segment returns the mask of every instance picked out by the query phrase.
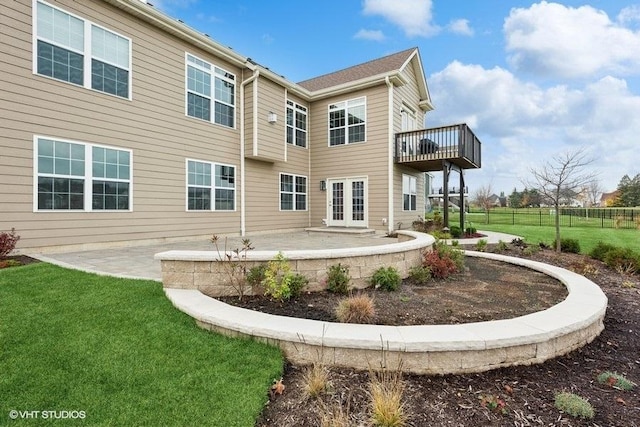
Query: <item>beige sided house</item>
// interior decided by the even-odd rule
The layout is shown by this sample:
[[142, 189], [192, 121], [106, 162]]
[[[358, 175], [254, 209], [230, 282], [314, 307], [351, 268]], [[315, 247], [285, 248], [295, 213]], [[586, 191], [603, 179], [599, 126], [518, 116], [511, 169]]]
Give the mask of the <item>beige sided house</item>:
[[19, 248], [89, 247], [222, 234], [237, 235], [312, 227], [359, 227], [385, 232], [409, 226], [424, 210], [424, 171], [457, 170], [480, 167], [480, 143], [466, 125], [423, 130], [424, 114], [432, 108], [419, 51], [415, 48], [296, 84], [168, 16], [141, 0], [14, 0], [0, 2], [0, 232], [15, 228], [21, 237]]

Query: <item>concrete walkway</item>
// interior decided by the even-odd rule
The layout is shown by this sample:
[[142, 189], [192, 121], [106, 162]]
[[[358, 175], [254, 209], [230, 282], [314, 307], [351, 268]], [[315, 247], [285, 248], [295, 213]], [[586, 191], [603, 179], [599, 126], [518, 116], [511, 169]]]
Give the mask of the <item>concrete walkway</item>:
[[[216, 251], [215, 247], [208, 239], [196, 240], [146, 245], [46, 254], [24, 251], [26, 255], [60, 266], [98, 274], [129, 278], [146, 279], [161, 281], [160, 261], [154, 260], [154, 254], [172, 250], [185, 250]], [[246, 236], [256, 250], [278, 250], [282, 251], [302, 249], [334, 249], [383, 245], [397, 241], [382, 234], [362, 234], [324, 233], [300, 231], [291, 233], [280, 233]], [[481, 231], [488, 243], [496, 243], [501, 240], [509, 243], [515, 236], [499, 233]], [[226, 245], [228, 251], [242, 247], [242, 237], [229, 237]], [[474, 244], [480, 239], [459, 240], [461, 244]], [[225, 247], [224, 238], [220, 238], [218, 245], [222, 252]]]

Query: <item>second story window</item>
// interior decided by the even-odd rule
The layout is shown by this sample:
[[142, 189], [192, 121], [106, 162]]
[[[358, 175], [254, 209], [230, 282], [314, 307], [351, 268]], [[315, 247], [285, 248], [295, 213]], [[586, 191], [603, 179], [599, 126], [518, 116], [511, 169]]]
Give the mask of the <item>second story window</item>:
[[366, 98], [362, 97], [346, 101], [335, 103], [329, 105], [329, 145], [332, 146], [350, 144], [360, 142], [364, 142], [366, 138]]
[[130, 98], [131, 66], [130, 68], [131, 44], [129, 39], [38, 0], [36, 12], [36, 39], [34, 72], [49, 77], [125, 98]]
[[287, 100], [286, 115], [286, 143], [302, 147], [307, 147], [307, 108], [291, 101]]
[[235, 109], [235, 76], [228, 72], [192, 55], [186, 54], [186, 77], [187, 83], [186, 106], [186, 115], [230, 127], [234, 127]]

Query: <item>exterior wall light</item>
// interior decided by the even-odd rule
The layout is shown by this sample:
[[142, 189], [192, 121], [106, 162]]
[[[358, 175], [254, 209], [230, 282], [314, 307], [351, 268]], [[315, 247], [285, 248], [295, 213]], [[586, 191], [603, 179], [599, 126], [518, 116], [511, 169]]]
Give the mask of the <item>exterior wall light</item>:
[[320, 183], [320, 190], [322, 191], [326, 191], [326, 182], [325, 180], [321, 180]]
[[276, 123], [277, 121], [277, 114], [273, 112], [269, 112], [267, 118], [268, 122], [271, 123]]

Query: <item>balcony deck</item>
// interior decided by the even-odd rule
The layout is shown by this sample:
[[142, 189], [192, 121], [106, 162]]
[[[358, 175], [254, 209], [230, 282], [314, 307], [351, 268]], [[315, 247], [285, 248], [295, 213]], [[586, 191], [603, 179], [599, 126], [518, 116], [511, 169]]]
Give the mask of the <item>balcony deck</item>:
[[395, 140], [394, 158], [396, 163], [403, 164], [424, 172], [443, 170], [443, 161], [447, 161], [463, 169], [475, 169], [481, 167], [481, 143], [469, 127], [465, 124], [457, 124], [455, 125], [396, 133]]

